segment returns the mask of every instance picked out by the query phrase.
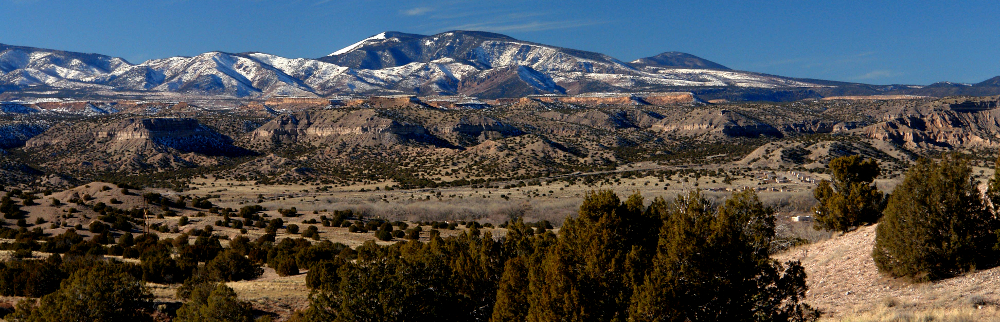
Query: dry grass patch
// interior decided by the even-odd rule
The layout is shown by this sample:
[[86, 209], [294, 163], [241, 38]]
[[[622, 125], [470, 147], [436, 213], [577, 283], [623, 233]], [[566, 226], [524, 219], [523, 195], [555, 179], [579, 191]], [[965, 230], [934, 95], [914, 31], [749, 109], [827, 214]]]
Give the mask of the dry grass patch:
[[973, 308], [974, 307], [954, 308], [918, 309], [897, 306], [893, 307], [882, 306], [872, 310], [858, 313], [854, 315], [840, 317], [824, 318], [819, 321], [832, 322], [832, 321], [857, 322], [953, 322], [994, 321], [1000, 321], [1000, 311], [995, 307]]
[[876, 226], [872, 225], [820, 242], [795, 248], [775, 256], [779, 261], [800, 260], [806, 269], [808, 290], [806, 302], [823, 311], [825, 316], [832, 321], [931, 321], [963, 321], [967, 317], [974, 321], [1000, 321], [1000, 315], [997, 311], [1000, 303], [1000, 268], [979, 271], [953, 278], [927, 283], [916, 284], [883, 276], [878, 271], [871, 256]]

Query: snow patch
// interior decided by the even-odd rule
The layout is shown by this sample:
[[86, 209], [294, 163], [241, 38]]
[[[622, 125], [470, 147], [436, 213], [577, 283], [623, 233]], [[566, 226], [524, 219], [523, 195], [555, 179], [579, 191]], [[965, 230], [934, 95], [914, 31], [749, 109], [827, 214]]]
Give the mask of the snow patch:
[[360, 47], [370, 40], [382, 40], [386, 39], [386, 33], [384, 32], [379, 34], [365, 39], [349, 46], [339, 50], [327, 56], [335, 56], [347, 53], [354, 50], [359, 47]]

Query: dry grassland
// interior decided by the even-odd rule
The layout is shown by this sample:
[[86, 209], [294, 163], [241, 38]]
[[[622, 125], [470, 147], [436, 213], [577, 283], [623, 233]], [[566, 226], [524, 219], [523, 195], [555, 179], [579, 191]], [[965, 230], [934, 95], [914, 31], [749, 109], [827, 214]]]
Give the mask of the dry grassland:
[[807, 271], [809, 289], [806, 302], [823, 311], [826, 319], [832, 321], [1000, 321], [1000, 268], [994, 268], [940, 281], [927, 283], [913, 283], [884, 276], [879, 273], [871, 256], [871, 251], [874, 244], [876, 225], [871, 225], [849, 233], [816, 243], [799, 247], [775, 256], [780, 260], [800, 260]]

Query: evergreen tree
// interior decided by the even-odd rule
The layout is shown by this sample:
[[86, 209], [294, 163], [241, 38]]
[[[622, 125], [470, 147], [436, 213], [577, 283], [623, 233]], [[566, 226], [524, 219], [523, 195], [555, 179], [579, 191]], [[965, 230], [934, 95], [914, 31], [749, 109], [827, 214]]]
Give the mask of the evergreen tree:
[[178, 309], [177, 316], [173, 321], [180, 322], [248, 322], [253, 321], [252, 308], [248, 302], [239, 300], [236, 294], [230, 287], [220, 283], [221, 284], [207, 284], [215, 287], [198, 287], [194, 288], [187, 302]]
[[997, 227], [997, 220], [988, 210], [980, 196], [976, 181], [971, 176], [972, 169], [964, 159], [957, 155], [950, 155], [938, 162], [923, 159], [911, 167], [902, 183], [897, 186], [890, 197], [885, 213], [877, 229], [876, 240], [872, 255], [879, 270], [897, 277], [908, 277], [917, 280], [931, 280], [954, 276], [973, 269], [991, 267], [996, 263], [994, 247], [996, 240], [994, 231]]
[[295, 275], [299, 274], [299, 267], [294, 256], [291, 255], [284, 252], [280, 252], [268, 262], [268, 266], [274, 269], [279, 276], [288, 276]]
[[169, 247], [161, 243], [144, 251], [140, 257], [140, 264], [143, 273], [142, 277], [144, 281], [159, 283], [179, 283], [185, 280], [191, 273], [194, 268], [195, 264], [185, 265], [171, 257], [171, 252]]
[[860, 226], [877, 222], [885, 206], [885, 195], [878, 190], [874, 183], [874, 179], [881, 173], [877, 161], [870, 159], [864, 160], [858, 155], [835, 158], [830, 162], [829, 167], [832, 172], [832, 181], [822, 180], [814, 190], [814, 197], [820, 202], [813, 210], [815, 217], [814, 228], [845, 232]]
[[1000, 156], [995, 163], [994, 168], [994, 173], [988, 182], [988, 186], [986, 194], [986, 200], [989, 204], [991, 210], [995, 216], [1000, 216]]
[[[264, 272], [260, 265], [253, 262], [237, 250], [229, 249], [219, 254], [205, 265], [205, 271], [212, 279], [220, 281], [228, 281], [251, 280], [257, 278]], [[295, 272], [297, 275], [297, 267]]]
[[630, 321], [685, 321], [812, 320], [819, 315], [800, 301], [805, 295], [805, 274], [798, 262], [789, 262], [787, 268], [768, 257], [770, 242], [774, 235], [774, 211], [762, 205], [753, 191], [746, 190], [731, 196], [716, 212], [700, 192], [695, 191], [685, 197], [680, 196], [667, 207], [652, 270], [632, 299], [630, 310]]
[[763, 321], [816, 319], [816, 312], [800, 302], [806, 291], [804, 269], [794, 261], [783, 266], [767, 256], [774, 233], [774, 215], [750, 191], [737, 194], [716, 211], [699, 192], [670, 203], [658, 197], [648, 208], [637, 193], [623, 202], [611, 191], [589, 192], [577, 216], [567, 219], [557, 236], [550, 231], [537, 233], [519, 219], [508, 223], [506, 236], [496, 240], [488, 233], [479, 234], [472, 230], [446, 239], [432, 233], [429, 242], [407, 241], [381, 247], [370, 240], [356, 249], [356, 259], [312, 265], [306, 280], [312, 290], [309, 309], [301, 316], [307, 321], [537, 321], [756, 320]]
[[[47, 322], [76, 321], [153, 321], [147, 313], [151, 307], [152, 296], [141, 281], [130, 275], [125, 264], [98, 262], [90, 268], [77, 271], [61, 283], [59, 290], [40, 299], [39, 304], [28, 313], [22, 310], [8, 319], [15, 321]], [[19, 303], [18, 308], [28, 307]]]
[[499, 287], [497, 292], [495, 306], [490, 321], [500, 322], [505, 321], [525, 321], [529, 305], [525, 295], [528, 288], [528, 268], [526, 265], [524, 257], [515, 257], [506, 262], [504, 271], [499, 283]]
[[[624, 321], [626, 317], [633, 286], [627, 276], [644, 275], [645, 265], [630, 263], [629, 259], [643, 256], [629, 256], [633, 252], [651, 252], [656, 246], [656, 227], [660, 226], [658, 217], [644, 210], [642, 197], [637, 194], [630, 196], [624, 204], [612, 190], [587, 193], [576, 218], [568, 218], [561, 229], [557, 244], [551, 249], [542, 262], [541, 271], [531, 278], [529, 301], [531, 305], [527, 317], [529, 321], [551, 321], [555, 320], [576, 321]], [[636, 269], [641, 272], [629, 272]]]

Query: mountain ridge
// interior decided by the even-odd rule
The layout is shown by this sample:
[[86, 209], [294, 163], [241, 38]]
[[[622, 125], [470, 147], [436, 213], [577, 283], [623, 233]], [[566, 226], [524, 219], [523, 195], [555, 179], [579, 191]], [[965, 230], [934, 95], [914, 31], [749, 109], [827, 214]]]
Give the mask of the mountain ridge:
[[430, 35], [423, 35], [391, 31], [379, 33], [320, 58], [289, 58], [258, 52], [233, 53], [213, 51], [193, 56], [178, 56], [133, 63], [121, 58], [97, 54], [0, 44], [0, 92], [59, 90], [73, 96], [82, 93], [128, 93], [139, 96], [166, 93], [235, 98], [262, 98], [278, 96], [314, 97], [399, 94], [422, 95], [466, 95], [490, 99], [537, 94], [571, 95], [600, 92], [634, 93], [687, 91], [713, 94], [708, 96], [739, 100], [789, 100], [844, 95], [876, 95], [891, 94], [937, 96], [950, 95], [1000, 95], [1000, 81], [993, 79], [969, 86], [940, 83], [923, 86], [899, 85], [874, 85], [788, 77], [736, 70], [690, 54], [670, 51], [628, 62], [603, 54], [520, 40], [498, 33], [456, 30]]

